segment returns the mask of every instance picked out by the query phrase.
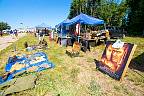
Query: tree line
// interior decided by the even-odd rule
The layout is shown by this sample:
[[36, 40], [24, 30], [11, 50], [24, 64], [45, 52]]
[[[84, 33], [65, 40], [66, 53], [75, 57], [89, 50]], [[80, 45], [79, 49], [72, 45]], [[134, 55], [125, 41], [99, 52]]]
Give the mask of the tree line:
[[80, 14], [80, 13], [84, 13], [91, 16], [101, 19], [103, 19], [105, 21], [106, 25], [113, 26], [118, 26], [126, 29], [130, 35], [144, 35], [144, 27], [143, 29], [144, 23], [144, 0], [72, 0], [71, 6], [70, 7], [70, 11], [68, 17], [70, 19]]
[[4, 22], [0, 22], [0, 32], [2, 32], [2, 30], [10, 29], [11, 28], [8, 23]]

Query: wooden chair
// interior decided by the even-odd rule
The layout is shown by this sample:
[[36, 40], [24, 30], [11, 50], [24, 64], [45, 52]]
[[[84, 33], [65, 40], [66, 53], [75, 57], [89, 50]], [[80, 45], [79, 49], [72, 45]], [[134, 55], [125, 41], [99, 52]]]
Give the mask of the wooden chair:
[[76, 42], [74, 42], [73, 47], [67, 47], [66, 51], [66, 55], [67, 54], [72, 57], [76, 57], [80, 55], [79, 54], [81, 48], [80, 43]]

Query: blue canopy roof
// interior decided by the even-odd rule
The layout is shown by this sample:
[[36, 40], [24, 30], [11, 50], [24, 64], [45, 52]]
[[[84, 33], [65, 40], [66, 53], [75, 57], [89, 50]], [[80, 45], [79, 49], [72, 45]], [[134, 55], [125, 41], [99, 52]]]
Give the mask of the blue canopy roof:
[[76, 23], [85, 24], [95, 25], [104, 24], [104, 20], [99, 19], [89, 16], [85, 14], [81, 13], [81, 14], [71, 19], [71, 22], [69, 22], [69, 25]]
[[63, 21], [57, 25], [55, 26], [58, 27], [59, 27], [63, 25], [67, 25], [71, 23], [71, 20], [69, 19], [67, 19]]
[[65, 25], [63, 26], [67, 25], [71, 25], [77, 23], [83, 24], [96, 25], [104, 24], [104, 20], [98, 19], [91, 16], [89, 16], [85, 14], [81, 13], [81, 14], [71, 19], [67, 19], [57, 25], [56, 26], [56, 27], [60, 27], [61, 25]]

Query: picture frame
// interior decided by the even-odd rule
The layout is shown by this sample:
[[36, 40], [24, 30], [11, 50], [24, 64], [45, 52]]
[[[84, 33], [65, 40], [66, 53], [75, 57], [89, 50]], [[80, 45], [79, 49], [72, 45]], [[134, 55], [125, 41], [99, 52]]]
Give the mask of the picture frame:
[[122, 47], [120, 48], [114, 48], [113, 46], [114, 42], [107, 42], [106, 46], [102, 55], [101, 60], [97, 65], [97, 68], [101, 71], [107, 74], [113, 78], [117, 80], [121, 80], [119, 81], [123, 80], [123, 78], [125, 75], [129, 64], [131, 60], [137, 45], [128, 43], [124, 43]]

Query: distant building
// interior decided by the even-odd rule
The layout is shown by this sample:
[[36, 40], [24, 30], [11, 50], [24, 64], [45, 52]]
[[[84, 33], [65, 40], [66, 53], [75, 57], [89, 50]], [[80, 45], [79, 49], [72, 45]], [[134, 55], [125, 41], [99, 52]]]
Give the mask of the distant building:
[[52, 28], [46, 24], [44, 23], [41, 24], [35, 27], [36, 28], [36, 32], [38, 32], [42, 31], [45, 35], [49, 35], [50, 31], [51, 33]]
[[27, 27], [26, 32], [36, 32], [36, 28], [35, 27], [33, 28], [28, 28]]
[[36, 30], [36, 28], [34, 27], [30, 28], [17, 28], [17, 29], [19, 33], [24, 32], [35, 32]]

